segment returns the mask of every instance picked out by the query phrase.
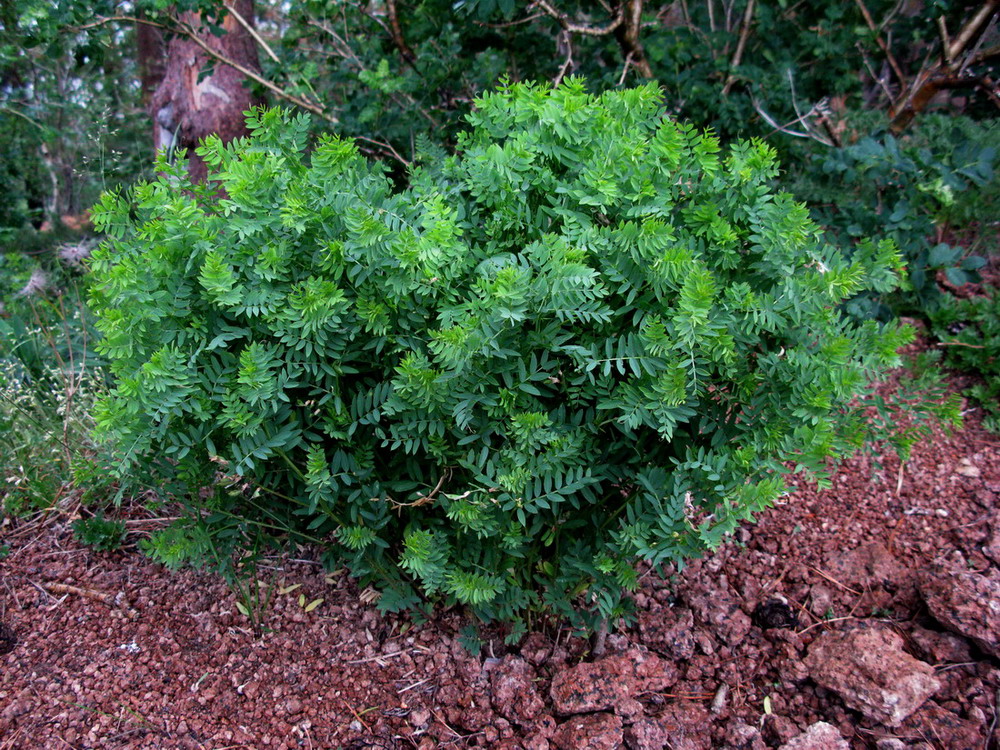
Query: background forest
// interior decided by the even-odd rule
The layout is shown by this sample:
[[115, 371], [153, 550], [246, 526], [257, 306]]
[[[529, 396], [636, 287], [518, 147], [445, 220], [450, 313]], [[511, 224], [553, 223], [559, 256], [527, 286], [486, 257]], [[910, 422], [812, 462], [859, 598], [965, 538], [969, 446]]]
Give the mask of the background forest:
[[[102, 195], [155, 177], [154, 153], [197, 185], [209, 172], [196, 146], [213, 133], [224, 143], [248, 133], [243, 113], [256, 105], [277, 105], [310, 115], [301, 135], [313, 145], [326, 133], [354, 139], [364, 157], [383, 162], [394, 185], [407, 187], [414, 163], [443, 162], [454, 152], [476, 97], [506, 81], [564, 82], [579, 75], [594, 94], [655, 82], [671, 115], [715, 134], [724, 145], [755, 137], [774, 149], [782, 166], [781, 184], [803, 202], [832, 243], [851, 255], [861, 237], [892, 239], [906, 262], [900, 289], [858, 293], [842, 302], [844, 316], [884, 323], [904, 315], [944, 345], [924, 356], [917, 368], [929, 378], [937, 360], [976, 375], [969, 395], [997, 418], [1000, 325], [997, 297], [979, 275], [989, 263], [996, 267], [1000, 187], [996, 175], [1000, 3], [941, 0], [857, 0], [850, 2], [703, 0], [591, 2], [490, 0], [234, 2], [91, 2], [3, 0], [0, 13], [0, 421], [3, 508], [9, 514], [46, 513], [69, 494], [89, 508], [76, 528], [82, 539], [109, 548], [121, 543], [126, 527], [106, 518], [126, 493], [162, 487], [154, 476], [117, 477], [91, 439], [94, 403], [106, 387], [105, 361], [94, 350], [97, 333], [85, 303], [88, 257], [96, 242], [88, 211]], [[171, 539], [152, 549], [170, 562]]]

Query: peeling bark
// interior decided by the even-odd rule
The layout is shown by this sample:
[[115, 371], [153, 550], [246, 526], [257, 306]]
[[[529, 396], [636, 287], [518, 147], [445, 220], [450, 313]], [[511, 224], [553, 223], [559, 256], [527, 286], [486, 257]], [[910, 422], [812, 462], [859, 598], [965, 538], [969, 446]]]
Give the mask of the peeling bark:
[[[188, 150], [188, 172], [193, 182], [203, 182], [207, 177], [207, 166], [194, 150], [201, 140], [216, 133], [225, 143], [247, 134], [243, 112], [261, 102], [251, 94], [243, 74], [228, 65], [214, 61], [190, 38], [180, 36], [171, 40], [167, 46], [164, 73], [152, 96], [149, 106], [153, 121], [154, 143], [157, 149], [184, 148]], [[216, 37], [197, 13], [184, 13], [179, 20], [191, 28], [208, 47], [254, 72], [260, 72], [255, 39], [230, 13], [226, 15], [222, 24], [225, 34]], [[236, 0], [233, 5], [238, 13], [252, 25], [253, 21], [253, 0]]]

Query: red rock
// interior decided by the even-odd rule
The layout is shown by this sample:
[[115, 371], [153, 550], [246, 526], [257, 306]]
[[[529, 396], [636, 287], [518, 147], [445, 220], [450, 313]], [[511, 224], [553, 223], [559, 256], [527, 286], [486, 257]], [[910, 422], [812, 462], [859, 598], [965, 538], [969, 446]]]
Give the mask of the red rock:
[[850, 746], [837, 729], [828, 723], [820, 721], [810, 726], [806, 731], [780, 747], [779, 750], [850, 750]]
[[825, 571], [830, 577], [844, 585], [852, 584], [866, 586], [885, 584], [897, 585], [906, 575], [906, 571], [881, 543], [868, 543], [847, 552], [837, 552], [827, 558]]
[[545, 662], [552, 652], [553, 648], [552, 640], [546, 636], [540, 633], [532, 633], [526, 636], [520, 647], [521, 654], [528, 662], [536, 667]]
[[691, 597], [688, 602], [695, 614], [701, 622], [712, 627], [715, 632], [730, 646], [735, 646], [742, 642], [752, 627], [751, 619], [740, 609], [739, 599], [721, 586], [715, 590]]
[[824, 687], [838, 693], [847, 705], [860, 711], [870, 718], [891, 727], [897, 726], [941, 687], [931, 666], [914, 658], [902, 650], [902, 638], [890, 630], [880, 627], [862, 627], [844, 631], [827, 631], [811, 645], [805, 663], [813, 680]]
[[659, 715], [642, 719], [626, 729], [624, 736], [627, 747], [633, 750], [661, 750], [666, 747], [672, 750], [710, 750], [711, 746], [709, 729], [710, 721], [708, 712], [699, 705], [691, 703], [671, 704]]
[[726, 746], [728, 750], [766, 750], [766, 746], [759, 730], [743, 721], [738, 720], [730, 723], [727, 727], [725, 737]]
[[919, 590], [932, 616], [948, 629], [972, 641], [982, 650], [993, 657], [1000, 658], [1000, 570], [992, 568], [983, 575], [969, 569], [964, 558], [956, 553], [952, 558], [937, 561], [920, 575], [918, 583]]
[[996, 564], [1000, 566], [1000, 511], [994, 510], [990, 525], [991, 529], [989, 537], [982, 550], [985, 555]]
[[561, 750], [619, 750], [623, 740], [621, 719], [613, 714], [603, 713], [596, 713], [585, 716], [576, 717], [560, 725], [551, 739], [551, 743]]
[[668, 689], [677, 679], [677, 671], [673, 664], [638, 649], [631, 649], [621, 654], [614, 655], [593, 663], [581, 663], [556, 674], [553, 678], [550, 693], [556, 713], [569, 715], [616, 708], [622, 702], [642, 692]]
[[491, 670], [490, 680], [491, 690], [491, 700], [493, 707], [500, 715], [520, 725], [527, 724], [543, 711], [544, 704], [537, 690], [535, 680], [536, 676], [535, 671], [525, 660], [512, 656], [507, 656]]
[[985, 745], [986, 726], [969, 721], [942, 707], [933, 701], [929, 701], [903, 723], [900, 729], [900, 733], [906, 732], [918, 736], [931, 737], [948, 737], [948, 750], [981, 750]]
[[687, 660], [695, 653], [695, 644], [693, 636], [694, 622], [693, 614], [689, 608], [678, 608], [668, 611], [670, 616], [661, 611], [653, 612], [646, 611], [639, 614], [640, 631], [646, 645], [676, 660]]
[[925, 654], [936, 664], [953, 663], [963, 663], [971, 661], [970, 649], [967, 641], [951, 633], [935, 632], [916, 626], [910, 633], [911, 638], [921, 651]]
[[786, 743], [795, 737], [801, 734], [800, 727], [789, 717], [778, 714], [772, 714], [766, 717], [763, 726], [764, 732], [768, 739], [777, 744], [782, 744]]

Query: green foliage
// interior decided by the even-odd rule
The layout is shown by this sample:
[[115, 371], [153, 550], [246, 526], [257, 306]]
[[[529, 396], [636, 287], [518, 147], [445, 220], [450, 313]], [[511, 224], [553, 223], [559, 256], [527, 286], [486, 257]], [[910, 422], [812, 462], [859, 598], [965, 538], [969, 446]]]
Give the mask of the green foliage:
[[81, 543], [101, 551], [113, 551], [120, 548], [125, 541], [126, 529], [124, 522], [106, 519], [99, 514], [92, 517], [75, 520], [72, 525], [74, 536]]
[[920, 131], [903, 141], [877, 129], [854, 144], [813, 156], [810, 162], [796, 170], [795, 193], [814, 206], [814, 218], [831, 232], [837, 243], [846, 247], [862, 237], [877, 233], [892, 239], [901, 250], [906, 263], [908, 284], [893, 296], [872, 294], [860, 295], [849, 302], [848, 309], [858, 316], [877, 315], [885, 320], [893, 314], [927, 314], [943, 302], [944, 293], [938, 283], [939, 273], [951, 283], [958, 286], [979, 280], [977, 270], [985, 264], [985, 258], [969, 253], [962, 247], [934, 240], [938, 223], [948, 219], [986, 217], [988, 213], [972, 207], [988, 185], [996, 193], [997, 181], [993, 170], [997, 149], [986, 140], [987, 128], [966, 121], [965, 130], [957, 126], [942, 133], [937, 121], [930, 133]]
[[[109, 238], [94, 255], [91, 301], [117, 386], [96, 407], [97, 431], [118, 450], [123, 475], [152, 456], [166, 456], [173, 474], [187, 479], [197, 558], [214, 546], [204, 524], [235, 524], [233, 554], [244, 546], [244, 531], [288, 530], [292, 540], [319, 539], [330, 557], [379, 590], [384, 611], [416, 607], [423, 596], [466, 606], [483, 620], [515, 621], [545, 608], [584, 626], [629, 612], [623, 592], [636, 587], [635, 559], [677, 564], [714, 546], [785, 492], [784, 474], [803, 471], [825, 481], [833, 461], [860, 446], [869, 433], [858, 398], [909, 337], [904, 329], [845, 318], [837, 306], [866, 290], [888, 293], [901, 262], [892, 242], [861, 242], [850, 260], [823, 239], [804, 206], [770, 188], [777, 171], [774, 150], [757, 140], [722, 149], [715, 137], [666, 117], [655, 85], [591, 96], [577, 79], [557, 87], [512, 84], [479, 98], [453, 158], [430, 153], [400, 191], [347, 140], [325, 136], [307, 157], [308, 121], [276, 110], [253, 112], [248, 120], [253, 136], [226, 147], [213, 138], [200, 150], [226, 192], [190, 185], [177, 169], [127, 195], [107, 194], [94, 217]], [[201, 501], [197, 492], [221, 470], [245, 488]], [[155, 540], [161, 559], [183, 562], [191, 551]]]
[[[0, 470], [3, 482], [0, 486], [0, 500], [5, 511], [14, 514], [25, 514], [50, 508], [71, 482], [74, 471], [80, 470], [93, 460], [93, 445], [89, 435], [94, 426], [90, 412], [104, 381], [99, 359], [91, 351], [89, 343], [93, 336], [85, 308], [71, 286], [61, 295], [52, 293], [5, 299], [4, 317], [0, 317]], [[96, 495], [98, 488], [107, 485], [103, 483], [94, 486], [91, 494]], [[4, 259], [19, 257], [0, 255]]]
[[978, 376], [982, 380], [966, 390], [966, 394], [985, 411], [983, 425], [992, 431], [1000, 433], [1000, 295], [996, 289], [987, 286], [985, 296], [977, 296], [964, 299], [953, 299], [936, 311], [932, 317], [933, 331], [945, 353], [944, 361], [947, 366]]

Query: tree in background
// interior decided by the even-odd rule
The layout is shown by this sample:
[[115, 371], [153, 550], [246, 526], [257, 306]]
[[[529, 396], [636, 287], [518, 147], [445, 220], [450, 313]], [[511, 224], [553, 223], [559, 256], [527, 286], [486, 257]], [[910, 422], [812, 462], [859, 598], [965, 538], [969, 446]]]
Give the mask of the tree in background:
[[[183, 33], [174, 36], [167, 44], [146, 42], [138, 48], [145, 55], [140, 66], [145, 74], [144, 86], [146, 90], [156, 82], [149, 102], [154, 144], [160, 150], [187, 149], [189, 174], [196, 183], [206, 179], [207, 167], [194, 150], [208, 135], [216, 134], [225, 142], [247, 134], [243, 113], [263, 101], [247, 86], [246, 71], [260, 73], [253, 25], [254, 11], [252, 0], [238, 0], [233, 6], [226, 6], [221, 19], [206, 18], [197, 10], [187, 11], [175, 19]], [[153, 35], [145, 30], [142, 36], [143, 42]]]

